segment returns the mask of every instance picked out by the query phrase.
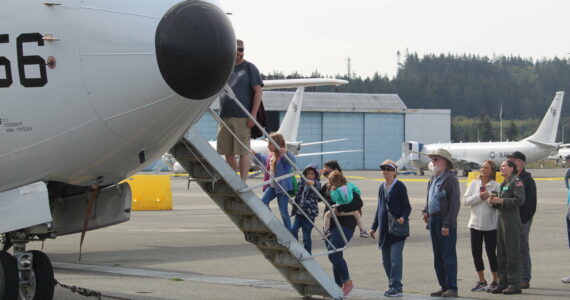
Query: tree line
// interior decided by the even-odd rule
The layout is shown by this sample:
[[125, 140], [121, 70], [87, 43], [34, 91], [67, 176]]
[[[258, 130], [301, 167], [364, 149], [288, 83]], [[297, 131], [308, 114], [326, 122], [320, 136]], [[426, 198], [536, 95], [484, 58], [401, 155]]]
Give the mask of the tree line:
[[[407, 53], [395, 76], [391, 77], [377, 73], [370, 77], [363, 78], [355, 74], [322, 75], [317, 70], [307, 76], [295, 72], [286, 76], [281, 72], [263, 75], [264, 79], [332, 77], [349, 80], [347, 85], [336, 87], [314, 87], [306, 91], [356, 93], [397, 93], [408, 108], [443, 109], [451, 109], [452, 119], [452, 141], [496, 141], [500, 139], [499, 120], [500, 106], [503, 105], [503, 140], [516, 140], [526, 137], [535, 131], [557, 91], [570, 91], [570, 60], [563, 58], [545, 58], [537, 60], [515, 56], [498, 56], [490, 58], [486, 56], [445, 54], [429, 54], [421, 57], [416, 53]], [[566, 104], [562, 108], [562, 112], [558, 136], [561, 141], [562, 128], [569, 120], [570, 105]], [[564, 142], [570, 141], [570, 124], [565, 132]]]

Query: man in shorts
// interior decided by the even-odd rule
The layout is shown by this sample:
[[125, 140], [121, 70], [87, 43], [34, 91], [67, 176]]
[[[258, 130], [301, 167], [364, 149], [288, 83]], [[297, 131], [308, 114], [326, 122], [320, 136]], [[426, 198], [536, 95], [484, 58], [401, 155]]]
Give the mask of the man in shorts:
[[[225, 95], [220, 101], [220, 116], [234, 134], [238, 137], [237, 141], [224, 125], [219, 127], [217, 139], [217, 150], [219, 154], [224, 155], [229, 165], [235, 170], [239, 170], [243, 181], [246, 181], [251, 163], [249, 154], [250, 144], [251, 129], [254, 125], [253, 121], [249, 119], [245, 112], [231, 99]], [[255, 117], [261, 102], [263, 81], [257, 67], [244, 59], [244, 42], [238, 39], [237, 42], [237, 51], [234, 69], [228, 83], [237, 98], [244, 107]], [[236, 155], [239, 155], [239, 169], [236, 159]], [[241, 144], [247, 145], [245, 149]]]

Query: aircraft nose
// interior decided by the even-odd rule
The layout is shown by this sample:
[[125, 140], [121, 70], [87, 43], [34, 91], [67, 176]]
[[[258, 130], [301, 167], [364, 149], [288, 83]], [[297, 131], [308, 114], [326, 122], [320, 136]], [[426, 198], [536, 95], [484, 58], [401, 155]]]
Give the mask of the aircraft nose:
[[226, 83], [234, 66], [236, 51], [235, 33], [227, 15], [215, 5], [201, 1], [184, 1], [174, 6], [164, 15], [157, 28], [155, 38], [156, 55], [160, 71], [165, 81], [176, 93], [187, 98], [196, 99], [204, 99], [209, 98], [219, 92]]

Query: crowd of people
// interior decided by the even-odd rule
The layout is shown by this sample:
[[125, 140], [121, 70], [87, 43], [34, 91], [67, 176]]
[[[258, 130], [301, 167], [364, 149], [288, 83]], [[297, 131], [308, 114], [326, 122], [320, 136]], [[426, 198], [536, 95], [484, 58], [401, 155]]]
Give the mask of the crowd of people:
[[[398, 167], [392, 160], [386, 160], [379, 165], [385, 181], [380, 184], [377, 197], [378, 202], [370, 230], [368, 235], [363, 224], [361, 190], [352, 182], [347, 181], [337, 161], [327, 161], [320, 172], [317, 165], [311, 163], [303, 170], [306, 180], [302, 178], [291, 215], [295, 218], [294, 226], [290, 226], [290, 217], [287, 213], [288, 200], [279, 201], [279, 209], [285, 225], [297, 239], [298, 231], [302, 228], [304, 248], [311, 254], [312, 248], [311, 234], [315, 220], [319, 213], [318, 203], [320, 199], [316, 193], [320, 193], [330, 205], [325, 207], [323, 219], [327, 250], [342, 248], [351, 240], [358, 225], [361, 237], [377, 239], [382, 258], [382, 263], [388, 279], [388, 289], [384, 295], [388, 297], [398, 297], [403, 295], [403, 251], [406, 239], [409, 235], [408, 219], [412, 210], [405, 184], [397, 179]], [[485, 291], [495, 294], [520, 294], [522, 290], [530, 287], [531, 263], [528, 241], [530, 227], [536, 208], [536, 187], [531, 175], [525, 169], [526, 158], [523, 153], [516, 151], [501, 164], [500, 169], [489, 159], [481, 163], [479, 177], [469, 184], [463, 197], [463, 204], [471, 208], [469, 223], [472, 255], [478, 279], [470, 291]], [[451, 154], [442, 148], [428, 155], [431, 159], [430, 170], [434, 173], [427, 185], [426, 204], [422, 211], [422, 218], [427, 225], [432, 244], [435, 272], [440, 288], [430, 296], [451, 298], [458, 297], [457, 276], [457, 217], [461, 206], [459, 182], [455, 174]], [[354, 288], [343, 251], [329, 253], [329, 259], [332, 264], [335, 281], [343, 290], [346, 297]], [[265, 166], [275, 178], [290, 171], [290, 166], [278, 155], [292, 155], [284, 150], [280, 152], [269, 146], [277, 160]], [[483, 244], [490, 266], [492, 278], [490, 284], [486, 279], [483, 258]], [[275, 199], [275, 194], [269, 186], [262, 199], [268, 205], [268, 198]], [[495, 179], [498, 170], [505, 179], [500, 185]], [[283, 187], [290, 186], [290, 179], [283, 179]], [[332, 214], [337, 216], [338, 224], [330, 221]], [[320, 174], [329, 180], [321, 185]], [[272, 134], [278, 143], [282, 140], [278, 134]], [[268, 159], [256, 153], [265, 163]], [[289, 191], [280, 191], [286, 196]], [[342, 238], [341, 231], [347, 239]]]
[[[409, 217], [412, 210], [405, 184], [397, 179], [399, 167], [391, 160], [384, 161], [379, 166], [385, 180], [379, 185], [377, 207], [369, 231], [364, 223], [361, 209], [363, 205], [360, 188], [345, 177], [337, 161], [327, 161], [321, 170], [316, 164], [310, 164], [304, 168], [301, 180], [296, 189], [290, 175], [295, 157], [287, 148], [285, 139], [278, 133], [271, 134], [268, 143], [269, 154], [256, 153], [249, 149], [251, 120], [236, 104], [226, 97], [221, 100], [220, 114], [227, 127], [221, 125], [218, 135], [217, 150], [224, 155], [232, 168], [241, 173], [241, 177], [245, 182], [250, 164], [250, 151], [264, 165], [266, 172], [263, 181], [270, 182], [263, 187], [262, 202], [267, 205], [276, 198], [284, 226], [298, 239], [299, 228], [302, 230], [304, 247], [310, 254], [312, 250], [311, 234], [316, 219], [319, 214], [319, 200], [324, 199], [327, 203], [323, 215], [323, 238], [330, 253], [328, 257], [332, 264], [335, 281], [346, 296], [354, 289], [347, 263], [343, 256], [343, 251], [331, 251], [343, 248], [352, 238], [358, 225], [360, 237], [377, 239], [382, 258], [382, 263], [388, 279], [388, 289], [384, 295], [388, 297], [398, 297], [403, 295], [403, 249], [409, 233]], [[525, 170], [526, 156], [515, 150], [500, 166], [500, 170], [491, 160], [481, 161], [480, 176], [469, 184], [463, 197], [463, 204], [471, 208], [469, 223], [472, 256], [478, 279], [470, 291], [485, 291], [495, 294], [520, 294], [522, 290], [530, 287], [532, 265], [529, 248], [529, 235], [537, 203], [536, 186], [531, 174]], [[457, 217], [461, 206], [459, 182], [455, 174], [451, 155], [446, 149], [438, 149], [429, 155], [431, 161], [429, 167], [433, 174], [427, 185], [426, 204], [422, 211], [422, 219], [427, 225], [432, 244], [434, 267], [439, 286], [438, 290], [430, 294], [434, 297], [458, 297], [456, 244], [457, 240]], [[263, 83], [256, 67], [243, 59], [244, 47], [243, 41], [237, 39], [237, 51], [234, 71], [229, 80], [229, 84], [242, 105], [254, 116], [259, 108]], [[491, 284], [486, 279], [483, 258], [483, 244], [488, 259], [492, 278]], [[570, 243], [570, 195], [569, 191], [567, 220], [569, 247]], [[500, 185], [496, 180], [497, 170], [505, 179]], [[570, 176], [570, 168], [565, 177], [567, 189]], [[293, 198], [291, 215], [289, 213], [290, 197]], [[328, 180], [323, 185], [320, 181], [321, 175]], [[570, 282], [568, 276], [562, 282]], [[330, 220], [334, 214], [337, 221]], [[269, 178], [283, 178], [276, 181]], [[570, 156], [566, 159], [570, 165]]]

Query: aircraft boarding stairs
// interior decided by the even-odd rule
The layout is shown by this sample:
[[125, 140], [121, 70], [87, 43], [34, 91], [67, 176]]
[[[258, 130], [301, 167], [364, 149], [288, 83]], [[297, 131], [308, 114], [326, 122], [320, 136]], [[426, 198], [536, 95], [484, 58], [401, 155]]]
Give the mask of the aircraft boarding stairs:
[[188, 180], [197, 182], [202, 188], [244, 234], [246, 240], [256, 246], [266, 259], [287, 279], [300, 295], [307, 296], [312, 296], [316, 295], [329, 296], [335, 299], [342, 299], [342, 291], [315, 260], [293, 236], [260, 199], [241, 179], [209, 144], [196, 129], [192, 128], [188, 132], [185, 137], [169, 151], [188, 172], [192, 178]]

